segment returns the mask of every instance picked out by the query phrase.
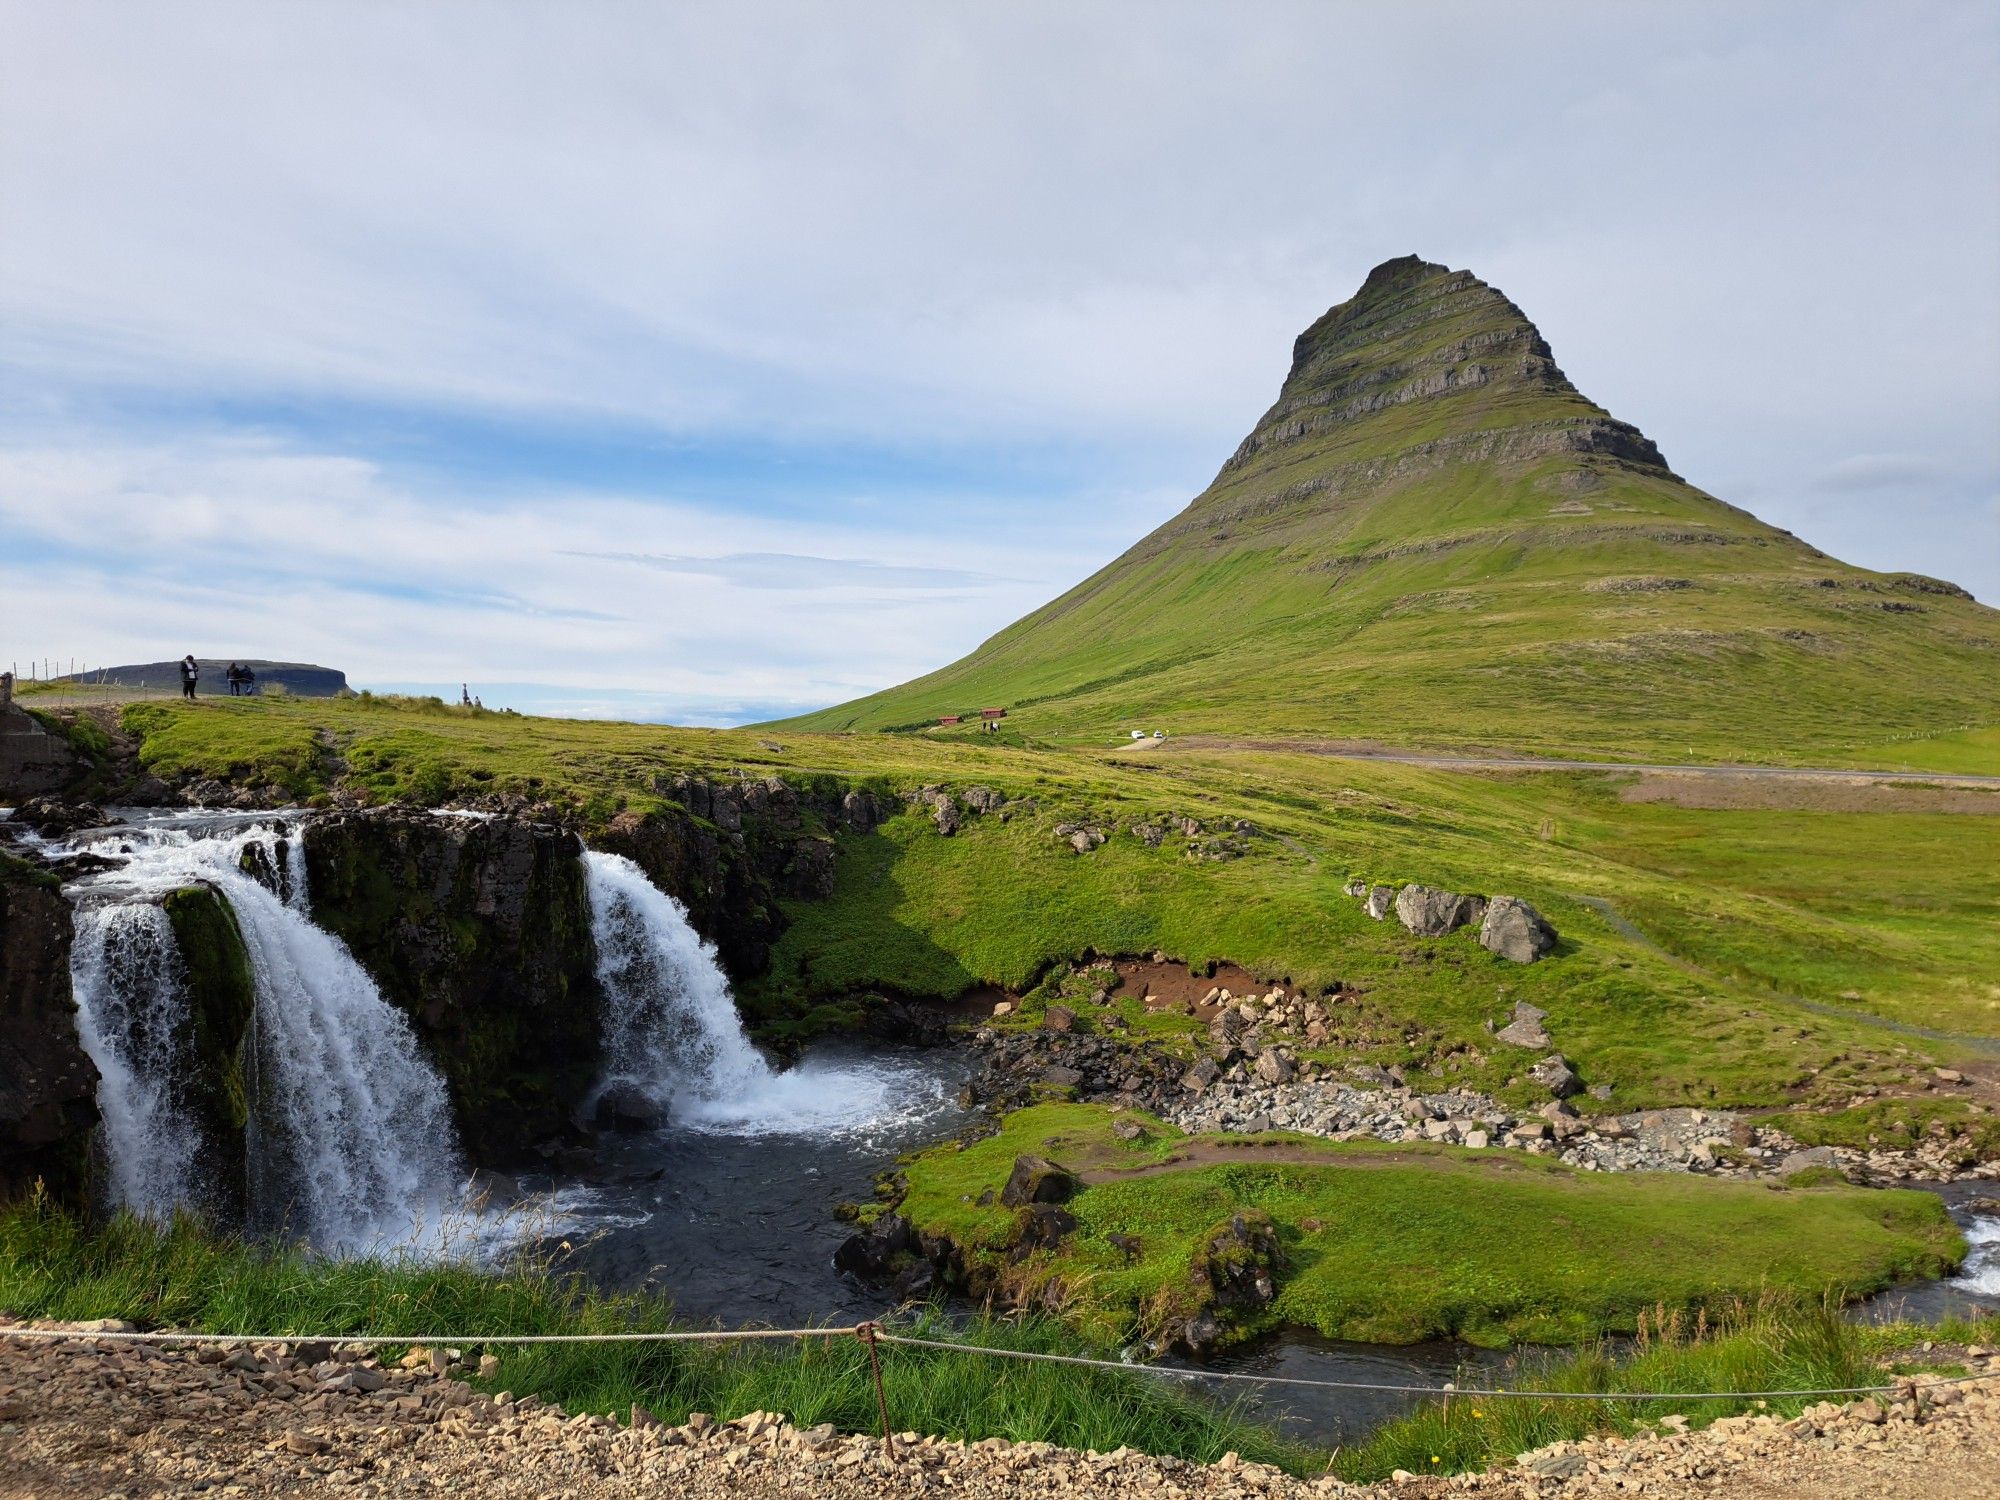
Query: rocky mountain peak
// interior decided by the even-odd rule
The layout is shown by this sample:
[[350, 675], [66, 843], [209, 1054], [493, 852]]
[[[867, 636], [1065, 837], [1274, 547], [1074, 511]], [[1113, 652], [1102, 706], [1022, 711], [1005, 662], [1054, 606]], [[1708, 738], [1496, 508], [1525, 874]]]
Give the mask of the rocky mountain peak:
[[1304, 451], [1338, 454], [1355, 449], [1386, 457], [1412, 440], [1429, 444], [1444, 434], [1536, 427], [1546, 438], [1529, 445], [1595, 453], [1664, 472], [1667, 465], [1650, 440], [1587, 401], [1563, 374], [1541, 332], [1511, 300], [1475, 275], [1409, 255], [1385, 261], [1372, 270], [1354, 296], [1323, 314], [1295, 340], [1293, 362], [1277, 400], [1222, 471], [1224, 476], [1269, 461], [1293, 464]]

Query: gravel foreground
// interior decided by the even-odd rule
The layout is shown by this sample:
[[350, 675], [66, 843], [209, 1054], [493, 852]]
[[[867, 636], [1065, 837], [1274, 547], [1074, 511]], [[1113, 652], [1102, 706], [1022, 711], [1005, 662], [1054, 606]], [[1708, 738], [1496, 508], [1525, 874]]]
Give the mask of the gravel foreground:
[[[1763, 1416], [1728, 1419], [1704, 1431], [1553, 1445], [1498, 1471], [1449, 1479], [1410, 1475], [1376, 1487], [1297, 1478], [1229, 1456], [1211, 1467], [1122, 1451], [1101, 1455], [995, 1440], [967, 1445], [905, 1434], [892, 1461], [879, 1438], [840, 1436], [827, 1427], [799, 1430], [774, 1413], [666, 1427], [640, 1411], [633, 1426], [470, 1389], [451, 1351], [415, 1351], [397, 1367], [384, 1367], [367, 1346], [315, 1343], [170, 1347], [105, 1339], [37, 1340], [0, 1335], [0, 1496], [74, 1497], [477, 1494], [483, 1497], [816, 1496], [863, 1500], [915, 1493], [975, 1497], [1266, 1500], [1329, 1496], [1583, 1500], [1615, 1495], [1920, 1499], [2000, 1496], [2000, 1357], [1985, 1352], [1971, 1363], [1997, 1378], [1896, 1400], [1824, 1403], [1791, 1422]], [[107, 1333], [127, 1324], [11, 1324]]]

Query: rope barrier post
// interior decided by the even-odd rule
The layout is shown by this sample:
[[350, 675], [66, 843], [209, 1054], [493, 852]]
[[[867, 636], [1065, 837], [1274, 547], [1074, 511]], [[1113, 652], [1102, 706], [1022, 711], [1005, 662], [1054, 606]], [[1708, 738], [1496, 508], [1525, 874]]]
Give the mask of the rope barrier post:
[[871, 1321], [856, 1325], [855, 1333], [867, 1346], [880, 1418], [881, 1428], [886, 1453], [891, 1462], [895, 1461], [896, 1453], [880, 1366], [876, 1337], [877, 1325]]

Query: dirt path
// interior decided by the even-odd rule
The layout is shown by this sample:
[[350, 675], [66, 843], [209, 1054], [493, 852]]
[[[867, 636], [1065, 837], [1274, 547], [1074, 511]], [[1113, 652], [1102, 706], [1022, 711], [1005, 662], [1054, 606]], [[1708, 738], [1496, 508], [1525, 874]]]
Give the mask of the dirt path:
[[[1940, 1392], [1938, 1402], [1823, 1406], [1792, 1422], [1744, 1417], [1697, 1434], [1557, 1445], [1493, 1473], [1355, 1487], [1233, 1461], [1206, 1466], [1119, 1451], [1105, 1456], [995, 1440], [970, 1445], [905, 1435], [892, 1461], [879, 1439], [794, 1427], [778, 1416], [756, 1413], [725, 1425], [694, 1417], [685, 1426], [623, 1425], [507, 1397], [486, 1397], [440, 1369], [383, 1369], [360, 1348], [210, 1346], [204, 1353], [102, 1340], [59, 1343], [0, 1337], [0, 1497], [315, 1496], [634, 1497], [821, 1497], [848, 1500], [931, 1494], [978, 1500], [1300, 1500], [1321, 1496], [1554, 1500], [1699, 1494], [1734, 1500], [1813, 1496], [1837, 1500], [1975, 1500], [2000, 1493], [2000, 1380]], [[2000, 1357], [1982, 1363], [2000, 1378]]]
[[1384, 762], [1438, 769], [1488, 771], [1550, 771], [1573, 770], [1662, 774], [1729, 781], [1825, 782], [1857, 784], [1899, 784], [1935, 787], [2000, 789], [2000, 776], [1911, 771], [1718, 764], [1651, 763], [1413, 751], [1345, 741], [1263, 739], [1194, 734], [1157, 741], [1137, 742], [1127, 753], [1166, 753], [1211, 750], [1245, 750], [1304, 754], [1341, 759]]

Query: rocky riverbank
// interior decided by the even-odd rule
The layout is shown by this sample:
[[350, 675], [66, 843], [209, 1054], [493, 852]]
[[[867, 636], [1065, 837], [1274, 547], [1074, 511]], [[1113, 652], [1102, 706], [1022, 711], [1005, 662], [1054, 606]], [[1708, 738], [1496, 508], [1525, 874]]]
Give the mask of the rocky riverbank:
[[[1784, 1177], [1813, 1168], [1830, 1168], [1856, 1181], [1881, 1184], [2000, 1179], [2000, 1161], [1984, 1157], [1971, 1138], [1938, 1131], [1906, 1147], [1808, 1146], [1747, 1112], [1686, 1107], [1623, 1111], [1610, 1107], [1610, 1090], [1586, 1085], [1545, 1028], [1546, 1012], [1518, 1003], [1496, 1040], [1545, 1054], [1526, 1073], [1547, 1098], [1526, 1110], [1475, 1090], [1418, 1088], [1401, 1069], [1354, 1063], [1343, 1067], [1307, 1055], [1337, 1044], [1343, 1006], [1334, 997], [1314, 997], [1272, 986], [1241, 995], [1213, 986], [1178, 1007], [1207, 1021], [1207, 1043], [1188, 1054], [1157, 1042], [1133, 1040], [1106, 987], [1092, 993], [1097, 1004], [1049, 1005], [1035, 1029], [981, 1028], [971, 1039], [983, 1065], [967, 1099], [1002, 1112], [1058, 1090], [1084, 1101], [1148, 1110], [1191, 1133], [1295, 1132], [1342, 1140], [1438, 1143], [1548, 1155], [1584, 1170], [1692, 1172], [1723, 1177]], [[1936, 1069], [1928, 1086], [1944, 1097], [1968, 1092], [1968, 1079], [1952, 1069]], [[1079, 967], [1078, 974], [1109, 973], [1100, 965]], [[1016, 1008], [1002, 1001], [1001, 1020]]]
[[[670, 1426], [635, 1408], [629, 1423], [472, 1388], [481, 1357], [419, 1350], [389, 1366], [363, 1345], [206, 1345], [192, 1350], [103, 1339], [35, 1340], [0, 1335], [0, 1496], [316, 1495], [691, 1496], [760, 1497], [781, 1493], [872, 1500], [885, 1493], [1135, 1500], [1139, 1497], [1488, 1497], [1492, 1500], [1590, 1500], [1619, 1495], [1891, 1497], [1993, 1495], [2000, 1453], [2000, 1359], [1983, 1350], [1971, 1362], [1994, 1379], [1892, 1399], [1815, 1406], [1793, 1420], [1747, 1415], [1690, 1434], [1678, 1418], [1641, 1437], [1558, 1444], [1487, 1473], [1448, 1478], [1401, 1474], [1379, 1487], [1296, 1477], [1228, 1455], [1212, 1466], [1118, 1450], [1104, 1455], [994, 1439], [965, 1443], [905, 1432], [891, 1455], [879, 1438], [795, 1426], [780, 1414], [757, 1412], [724, 1423], [700, 1414]], [[68, 1325], [101, 1333], [124, 1325]]]

